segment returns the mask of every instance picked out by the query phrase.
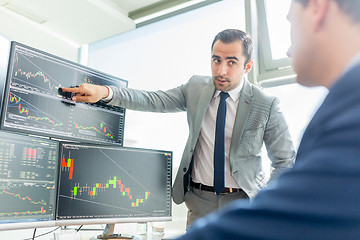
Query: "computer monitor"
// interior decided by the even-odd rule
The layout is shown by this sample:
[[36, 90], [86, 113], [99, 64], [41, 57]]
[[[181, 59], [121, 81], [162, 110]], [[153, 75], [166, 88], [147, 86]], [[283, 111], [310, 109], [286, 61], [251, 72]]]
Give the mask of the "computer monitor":
[[73, 102], [70, 95], [61, 91], [61, 87], [79, 86], [83, 83], [91, 83], [101, 85], [111, 85], [127, 87], [127, 81], [95, 70], [61, 58], [16, 42], [11, 42], [9, 64], [3, 100], [3, 107], [1, 125], [2, 129], [66, 140], [102, 143], [116, 143], [122, 145], [124, 125], [125, 109], [118, 107], [103, 104], [99, 102], [94, 104], [80, 103]]
[[0, 109], [2, 109], [2, 105], [3, 93], [7, 75], [8, 66], [11, 41], [0, 33], [0, 53], [1, 51], [0, 58]]
[[37, 227], [55, 226], [55, 218], [58, 170], [58, 161], [59, 143], [52, 140], [0, 131], [0, 230]]
[[61, 143], [60, 150], [60, 164], [57, 209], [56, 214], [56, 225], [96, 224], [130, 222], [171, 221], [172, 151], [165, 151], [100, 145], [73, 143]]

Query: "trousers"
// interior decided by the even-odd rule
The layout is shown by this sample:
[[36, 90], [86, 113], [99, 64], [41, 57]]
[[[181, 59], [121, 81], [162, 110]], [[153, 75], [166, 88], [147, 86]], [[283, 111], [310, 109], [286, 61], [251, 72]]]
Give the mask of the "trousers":
[[242, 199], [249, 201], [249, 198], [245, 192], [237, 192], [220, 195], [216, 195], [214, 192], [206, 191], [190, 187], [186, 193], [184, 197], [185, 197], [185, 203], [188, 209], [187, 220], [187, 227], [189, 227], [195, 220], [204, 216], [212, 212], [217, 211], [225, 206], [229, 203], [235, 200]]

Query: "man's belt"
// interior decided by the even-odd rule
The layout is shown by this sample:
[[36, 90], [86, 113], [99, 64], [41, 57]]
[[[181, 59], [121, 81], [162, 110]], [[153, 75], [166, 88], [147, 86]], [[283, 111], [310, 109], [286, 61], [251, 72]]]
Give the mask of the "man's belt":
[[[213, 186], [208, 186], [200, 183], [196, 183], [191, 180], [190, 185], [191, 187], [202, 190], [212, 192], [216, 193]], [[243, 192], [243, 190], [238, 188], [226, 188], [226, 187], [222, 190], [221, 194], [225, 194], [237, 192]]]

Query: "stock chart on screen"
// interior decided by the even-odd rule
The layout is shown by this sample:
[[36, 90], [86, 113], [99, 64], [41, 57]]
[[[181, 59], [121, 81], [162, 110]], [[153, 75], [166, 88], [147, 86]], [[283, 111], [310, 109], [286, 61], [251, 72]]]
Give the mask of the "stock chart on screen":
[[56, 196], [58, 171], [58, 142], [50, 140], [14, 134], [1, 131], [0, 134], [0, 223], [9, 222], [50, 220], [54, 220], [56, 205]]
[[56, 138], [86, 141], [93, 142], [114, 143], [118, 143], [122, 144], [125, 110], [115, 106], [106, 105], [99, 102], [94, 104], [76, 103], [71, 100], [71, 95], [61, 91], [61, 87], [69, 87], [78, 86], [84, 83], [88, 83], [100, 85], [112, 85], [126, 87], [127, 81], [86, 67], [12, 41], [10, 56], [9, 67], [5, 92], [2, 121], [2, 129], [11, 130], [33, 134], [38, 134]]
[[126, 148], [118, 146], [106, 146], [66, 143], [62, 143], [60, 149], [60, 174], [59, 179], [57, 219], [81, 219], [104, 218], [132, 218], [155, 217], [167, 217], [171, 216], [171, 180], [172, 152], [146, 149]]

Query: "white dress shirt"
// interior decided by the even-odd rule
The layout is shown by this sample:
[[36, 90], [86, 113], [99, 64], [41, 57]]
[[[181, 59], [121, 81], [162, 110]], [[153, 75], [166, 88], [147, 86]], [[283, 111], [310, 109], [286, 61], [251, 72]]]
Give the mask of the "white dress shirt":
[[[220, 91], [216, 90], [212, 99], [209, 105], [203, 121], [198, 140], [195, 148], [193, 161], [192, 181], [210, 186], [213, 186], [214, 168], [213, 164], [214, 154], [214, 148], [215, 134], [217, 110], [220, 99]], [[226, 99], [227, 106], [225, 132], [225, 187], [232, 188], [240, 188], [231, 175], [229, 159], [229, 155], [231, 139], [238, 105], [240, 96], [240, 92], [244, 84], [244, 80], [242, 80], [240, 85], [236, 88], [228, 92], [230, 97]]]

